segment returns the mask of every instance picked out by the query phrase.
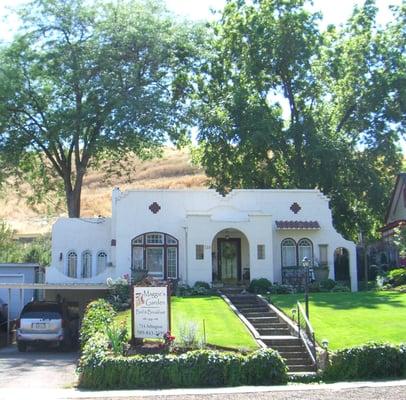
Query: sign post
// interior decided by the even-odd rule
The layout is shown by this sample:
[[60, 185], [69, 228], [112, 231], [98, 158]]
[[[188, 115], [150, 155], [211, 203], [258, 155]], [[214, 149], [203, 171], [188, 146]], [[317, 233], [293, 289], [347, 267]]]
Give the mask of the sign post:
[[132, 286], [132, 340], [148, 338], [154, 338], [163, 339], [165, 333], [170, 332], [170, 300], [168, 286]]

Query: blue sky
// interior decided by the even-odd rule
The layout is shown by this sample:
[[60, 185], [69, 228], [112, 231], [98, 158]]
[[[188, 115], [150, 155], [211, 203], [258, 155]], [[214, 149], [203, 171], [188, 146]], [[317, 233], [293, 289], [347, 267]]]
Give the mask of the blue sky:
[[[213, 18], [210, 9], [215, 9], [220, 10], [225, 3], [225, 0], [166, 0], [168, 8], [178, 15], [196, 20]], [[365, 0], [313, 0], [314, 5], [312, 9], [323, 12], [323, 25], [343, 23], [351, 14], [352, 9], [354, 5], [362, 5]], [[378, 22], [384, 23], [391, 19], [391, 13], [389, 10], [389, 5], [400, 5], [403, 0], [375, 0], [379, 10]], [[9, 21], [0, 21], [0, 40], [9, 40], [12, 35], [13, 30], [18, 26], [18, 21], [15, 17], [7, 19]], [[27, 2], [27, 0], [0, 0], [0, 19], [8, 13], [7, 9]]]

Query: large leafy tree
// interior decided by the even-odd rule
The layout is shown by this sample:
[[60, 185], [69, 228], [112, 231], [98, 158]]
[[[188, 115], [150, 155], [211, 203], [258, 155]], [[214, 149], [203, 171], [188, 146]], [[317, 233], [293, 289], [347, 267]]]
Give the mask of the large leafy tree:
[[330, 197], [337, 228], [348, 237], [355, 238], [360, 229], [374, 234], [380, 225], [394, 176], [400, 166], [401, 155], [398, 140], [404, 134], [406, 105], [405, 4], [396, 11], [396, 21], [383, 28], [377, 27], [375, 20], [377, 11], [373, 1], [367, 0], [363, 7], [354, 9], [352, 16], [345, 25], [339, 28], [332, 26], [322, 33], [318, 24], [320, 15], [309, 12], [305, 0], [259, 0], [251, 2], [228, 0], [220, 21], [213, 25], [212, 53], [199, 74], [197, 97], [200, 102], [201, 116], [199, 120], [199, 155], [213, 186], [224, 192], [236, 187], [263, 188], [318, 188]]
[[60, 192], [65, 195], [69, 217], [79, 217], [81, 192], [84, 177], [89, 167], [106, 166], [99, 161], [107, 158], [116, 169], [124, 168], [127, 154], [142, 156], [150, 154], [169, 138], [179, 141], [189, 124], [189, 106], [185, 98], [188, 90], [188, 77], [196, 59], [199, 29], [177, 23], [159, 2], [152, 1], [88, 2], [84, 0], [35, 0], [21, 10], [22, 27], [12, 43], [0, 48], [0, 145], [2, 174], [9, 173], [20, 178], [17, 182], [28, 182], [33, 186], [34, 200], [42, 200], [46, 194]]

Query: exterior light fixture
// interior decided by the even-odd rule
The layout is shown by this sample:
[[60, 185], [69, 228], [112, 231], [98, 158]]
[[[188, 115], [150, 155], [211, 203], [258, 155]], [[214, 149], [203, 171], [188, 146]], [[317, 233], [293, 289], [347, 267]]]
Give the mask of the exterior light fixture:
[[323, 339], [322, 342], [322, 347], [326, 350], [327, 350], [329, 343], [328, 339]]

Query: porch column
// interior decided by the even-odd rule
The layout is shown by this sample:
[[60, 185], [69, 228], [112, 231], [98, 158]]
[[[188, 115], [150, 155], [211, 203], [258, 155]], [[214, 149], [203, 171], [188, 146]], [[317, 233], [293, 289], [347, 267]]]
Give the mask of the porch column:
[[358, 284], [357, 263], [356, 250], [355, 246], [354, 246], [349, 249], [349, 265], [350, 275], [351, 287], [351, 291], [354, 292], [358, 291]]

